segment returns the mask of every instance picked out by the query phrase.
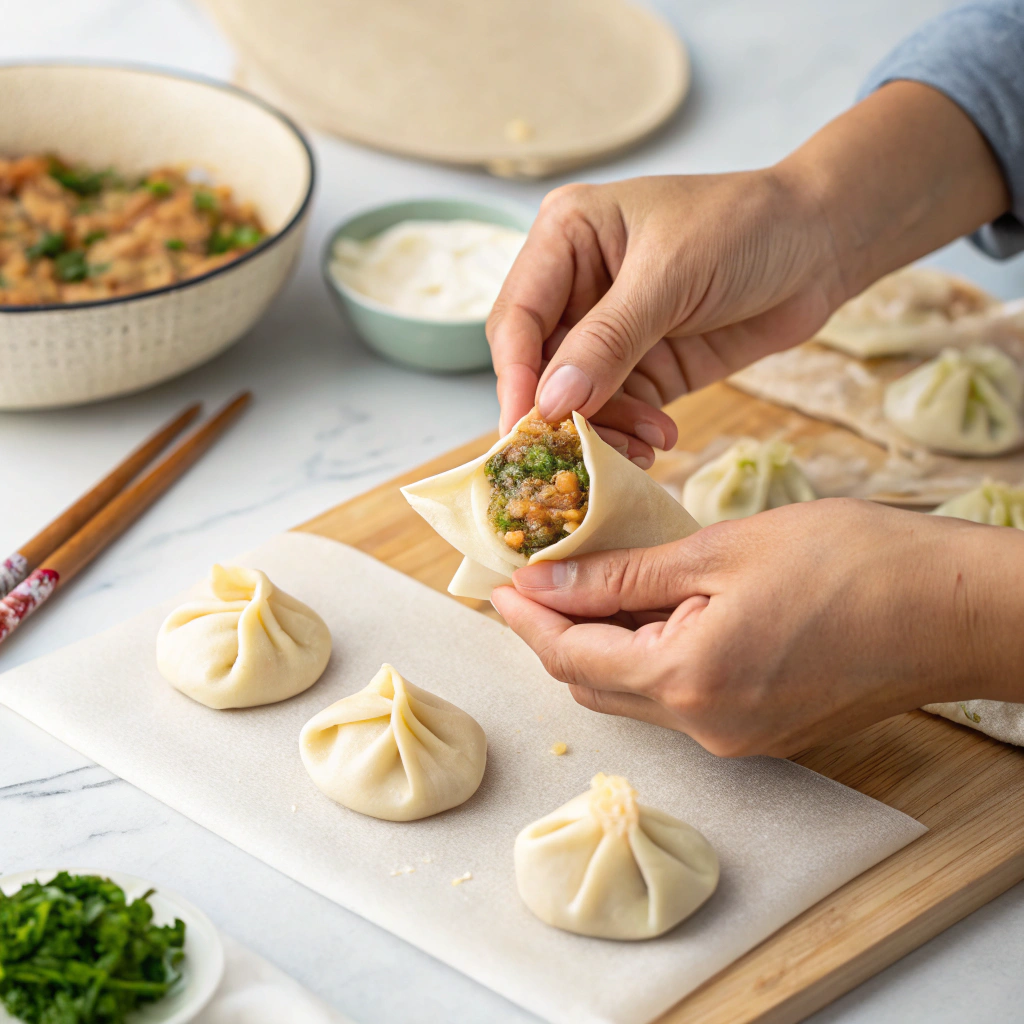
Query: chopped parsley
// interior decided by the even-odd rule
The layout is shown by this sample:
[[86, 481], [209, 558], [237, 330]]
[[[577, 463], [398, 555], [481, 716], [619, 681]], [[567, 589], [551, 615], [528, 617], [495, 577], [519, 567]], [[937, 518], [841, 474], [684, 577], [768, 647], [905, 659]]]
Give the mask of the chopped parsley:
[[155, 198], [164, 198], [172, 194], [172, 187], [165, 181], [157, 180], [155, 181], [147, 181], [143, 183], [143, 187], [147, 189]]
[[95, 195], [101, 192], [106, 181], [113, 173], [109, 170], [91, 171], [84, 169], [77, 169], [64, 164], [57, 160], [52, 160], [49, 171], [50, 176], [59, 182], [62, 186], [83, 197]]
[[101, 240], [107, 237], [107, 232], [104, 230], [95, 230], [90, 232], [84, 237], [83, 242], [84, 246], [89, 246], [96, 242]]
[[196, 211], [203, 212], [217, 212], [219, 208], [217, 198], [214, 194], [208, 191], [198, 190], [194, 193], [193, 204]]
[[246, 249], [255, 246], [263, 237], [261, 232], [253, 226], [242, 224], [228, 231], [219, 229], [212, 234], [207, 245], [207, 252], [211, 255], [222, 254], [237, 249]]
[[167, 239], [164, 244], [166, 249], [172, 251], [180, 251], [186, 248], [185, 242], [180, 239]]
[[40, 239], [34, 244], [26, 248], [26, 255], [31, 259], [38, 259], [44, 257], [56, 258], [64, 249], [66, 240], [63, 232], [54, 232], [44, 231]]

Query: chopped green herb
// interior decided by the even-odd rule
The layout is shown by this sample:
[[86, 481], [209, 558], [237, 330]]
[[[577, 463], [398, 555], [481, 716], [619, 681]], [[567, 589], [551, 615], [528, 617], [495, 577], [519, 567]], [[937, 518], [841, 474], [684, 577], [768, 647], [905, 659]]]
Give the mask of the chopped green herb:
[[977, 724], [981, 722], [981, 718], [979, 714], [968, 710], [964, 702], [960, 702], [959, 705], [965, 716], [969, 720]]
[[26, 249], [26, 255], [31, 259], [38, 259], [44, 257], [56, 257], [63, 251], [65, 244], [65, 235], [61, 232], [44, 232], [40, 240]]
[[109, 170], [93, 171], [72, 168], [55, 160], [51, 162], [49, 174], [63, 186], [81, 196], [89, 196], [98, 194], [102, 189], [106, 180], [113, 173]]
[[218, 209], [218, 203], [217, 198], [212, 192], [197, 190], [193, 197], [194, 208], [200, 212], [216, 212]]
[[61, 871], [49, 884], [28, 883], [10, 897], [0, 892], [0, 1002], [9, 1014], [29, 1024], [124, 1024], [127, 1014], [143, 1005], [161, 1000], [181, 978], [179, 966], [184, 956], [185, 924], [177, 918], [173, 925], [157, 926], [152, 923], [151, 891], [128, 904], [124, 891], [111, 881], [95, 876], [73, 876]]
[[163, 198], [170, 195], [173, 191], [171, 186], [165, 181], [158, 180], [151, 182], [144, 182], [142, 186], [149, 190], [154, 197]]
[[211, 255], [222, 254], [237, 249], [250, 248], [258, 243], [262, 237], [262, 233], [257, 229], [248, 225], [239, 225], [233, 229], [226, 231], [219, 229], [212, 234], [207, 244], [207, 252]]
[[97, 241], [99, 241], [107, 237], [107, 232], [104, 230], [95, 230], [88, 233], [83, 240], [83, 244], [88, 247]]
[[172, 251], [180, 251], [186, 248], [185, 242], [180, 239], [169, 239], [165, 241], [165, 248]]
[[77, 249], [61, 253], [55, 260], [55, 273], [59, 280], [66, 282], [78, 282], [84, 280], [89, 275], [89, 268], [84, 250]]
[[249, 248], [253, 247], [259, 243], [263, 236], [261, 231], [257, 228], [251, 225], [242, 224], [235, 228], [234, 233], [234, 243], [233, 248]]

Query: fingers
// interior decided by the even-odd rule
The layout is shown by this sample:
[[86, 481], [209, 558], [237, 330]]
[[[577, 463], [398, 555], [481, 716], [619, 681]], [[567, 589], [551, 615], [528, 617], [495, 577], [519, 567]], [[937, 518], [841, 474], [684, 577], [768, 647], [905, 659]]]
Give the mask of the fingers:
[[660, 409], [626, 393], [618, 393], [590, 418], [594, 425], [609, 427], [637, 438], [652, 448], [666, 450], [674, 446], [678, 439], [678, 429], [674, 421]]
[[627, 717], [684, 732], [681, 718], [652, 698], [633, 693], [621, 693], [577, 685], [570, 685], [569, 689], [574, 700], [582, 706], [599, 713], [623, 717]]
[[610, 446], [645, 470], [649, 470], [654, 463], [654, 451], [650, 446], [634, 437], [608, 427], [596, 426], [595, 429], [598, 433]]
[[606, 293], [568, 333], [542, 376], [537, 397], [537, 408], [544, 418], [556, 422], [576, 409], [586, 416], [594, 415], [615, 393], [640, 359], [669, 329], [670, 310], [660, 308], [658, 291], [650, 286], [651, 274], [645, 273], [640, 262], [635, 258], [623, 264], [621, 271]]
[[690, 601], [689, 609], [706, 607], [708, 599], [720, 590], [718, 560], [699, 533], [689, 538], [658, 547], [592, 553], [567, 561], [540, 561], [516, 570], [512, 579], [517, 592], [560, 613], [589, 618], [604, 618], [622, 611], [646, 611], [681, 606]]
[[660, 620], [633, 631], [620, 626], [596, 623], [575, 624], [563, 615], [528, 599], [511, 587], [498, 587], [492, 594], [492, 603], [512, 629], [535, 651], [550, 675], [562, 681], [592, 688], [622, 692], [644, 692], [660, 678], [657, 639], [666, 624]]

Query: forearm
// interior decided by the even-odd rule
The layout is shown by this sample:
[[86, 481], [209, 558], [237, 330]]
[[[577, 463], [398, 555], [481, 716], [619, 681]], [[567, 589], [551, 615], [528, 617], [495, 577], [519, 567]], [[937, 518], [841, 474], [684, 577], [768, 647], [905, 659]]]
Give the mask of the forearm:
[[775, 168], [778, 174], [806, 195], [830, 231], [845, 300], [880, 277], [978, 228], [1008, 210], [1010, 199], [998, 162], [975, 124], [955, 103], [933, 88], [915, 82], [897, 81], [884, 86], [822, 129]]

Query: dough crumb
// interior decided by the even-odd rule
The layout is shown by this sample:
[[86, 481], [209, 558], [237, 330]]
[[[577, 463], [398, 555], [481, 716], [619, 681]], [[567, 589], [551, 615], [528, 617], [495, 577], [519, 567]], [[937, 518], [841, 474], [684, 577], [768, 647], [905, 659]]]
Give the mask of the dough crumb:
[[393, 870], [389, 873], [393, 877], [410, 874], [415, 871], [415, 866], [407, 865]]
[[516, 117], [506, 123], [504, 131], [505, 136], [508, 141], [517, 142], [526, 142], [533, 138], [535, 133], [535, 129], [529, 122], [522, 118]]
[[453, 887], [461, 885], [465, 882], [473, 879], [473, 876], [471, 872], [467, 872], [459, 877], [453, 879], [451, 883]]
[[422, 864], [428, 864], [432, 863], [432, 856], [428, 854], [422, 857]]
[[551, 748], [551, 753], [557, 756], [561, 756], [566, 754], [568, 749], [566, 744], [563, 742], [556, 742]]

